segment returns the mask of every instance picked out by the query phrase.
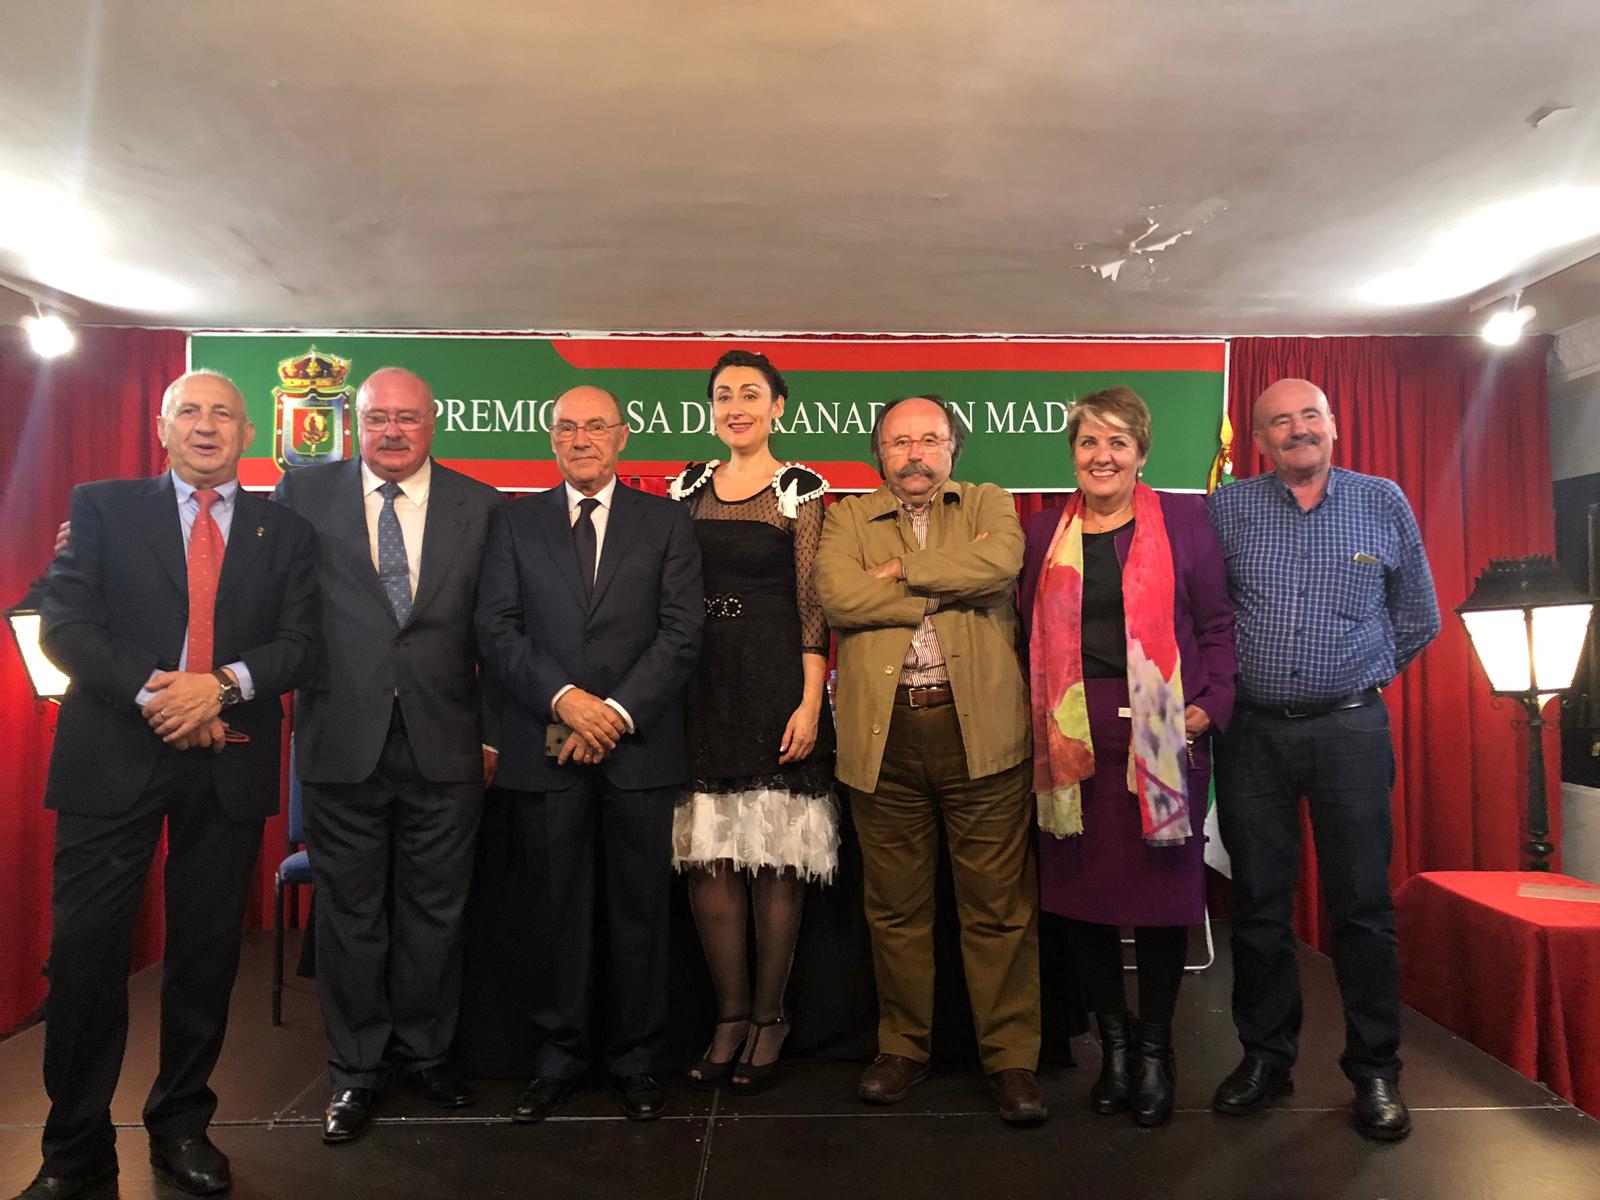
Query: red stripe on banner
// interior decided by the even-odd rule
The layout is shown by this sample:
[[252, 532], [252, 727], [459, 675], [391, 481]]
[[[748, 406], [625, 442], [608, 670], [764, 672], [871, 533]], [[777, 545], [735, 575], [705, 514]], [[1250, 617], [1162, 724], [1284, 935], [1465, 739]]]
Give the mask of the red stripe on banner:
[[259, 458], [242, 458], [238, 465], [239, 480], [242, 486], [249, 489], [272, 489], [283, 473], [274, 460]]
[[[554, 461], [441, 459], [442, 464], [497, 488], [516, 491], [545, 489], [562, 482], [559, 471]], [[881, 478], [870, 465], [855, 461], [807, 463], [825, 477], [833, 488], [848, 490], [873, 490], [880, 484]], [[270, 490], [283, 473], [272, 459], [241, 459], [238, 478], [244, 487], [255, 490]], [[685, 465], [683, 461], [625, 460], [618, 463], [618, 474], [624, 477], [675, 477]]]
[[800, 341], [745, 339], [670, 340], [666, 339], [552, 339], [551, 345], [564, 361], [579, 369], [638, 369], [707, 370], [724, 350], [740, 348], [767, 354], [782, 371], [856, 371], [863, 372], [968, 370], [1055, 371], [1223, 371], [1226, 367], [1226, 343], [1218, 341], [1067, 341], [1063, 342], [915, 340]]

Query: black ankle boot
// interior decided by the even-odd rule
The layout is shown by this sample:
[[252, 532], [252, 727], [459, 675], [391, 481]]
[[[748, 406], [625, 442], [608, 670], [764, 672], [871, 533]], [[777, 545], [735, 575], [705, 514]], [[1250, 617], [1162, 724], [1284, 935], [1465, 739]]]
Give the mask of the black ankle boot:
[[1127, 1110], [1132, 1084], [1132, 1064], [1131, 1015], [1124, 1012], [1114, 1014], [1096, 1013], [1095, 1017], [1099, 1032], [1102, 1054], [1101, 1072], [1090, 1093], [1091, 1108], [1101, 1115], [1111, 1115]]
[[1135, 1121], [1142, 1126], [1160, 1126], [1169, 1120], [1174, 1107], [1176, 1074], [1170, 1023], [1151, 1023], [1140, 1021], [1137, 1026], [1137, 1059], [1134, 1083], [1129, 1103]]

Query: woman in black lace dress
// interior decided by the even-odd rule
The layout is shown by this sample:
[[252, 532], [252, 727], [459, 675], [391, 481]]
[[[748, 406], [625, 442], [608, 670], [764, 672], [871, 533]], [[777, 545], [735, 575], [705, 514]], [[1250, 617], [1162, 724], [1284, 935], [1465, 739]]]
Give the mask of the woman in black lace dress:
[[[837, 813], [832, 794], [834, 736], [824, 691], [829, 633], [814, 589], [813, 566], [822, 527], [824, 480], [802, 466], [778, 463], [768, 446], [773, 422], [783, 411], [788, 386], [763, 355], [736, 350], [722, 356], [707, 382], [714, 430], [728, 448], [729, 461], [692, 464], [672, 484], [671, 496], [690, 505], [703, 558], [707, 619], [700, 665], [690, 686], [689, 741], [693, 778], [674, 815], [674, 866], [688, 873], [691, 905], [712, 975], [718, 1004], [718, 1024], [706, 1054], [689, 1073], [702, 1086], [728, 1081], [737, 1089], [756, 1091], [775, 1083], [780, 1049], [789, 1029], [782, 1004], [809, 880], [830, 880], [837, 865]], [[747, 956], [747, 925], [754, 914], [756, 955], [753, 986]]]

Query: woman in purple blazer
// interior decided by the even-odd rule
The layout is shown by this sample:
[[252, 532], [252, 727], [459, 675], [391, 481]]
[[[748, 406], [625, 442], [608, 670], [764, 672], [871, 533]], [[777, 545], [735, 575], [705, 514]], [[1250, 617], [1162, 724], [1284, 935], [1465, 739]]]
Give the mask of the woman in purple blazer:
[[[1019, 599], [1028, 645], [1032, 695], [1042, 908], [1066, 919], [1070, 946], [1100, 1033], [1104, 1064], [1089, 1097], [1097, 1113], [1129, 1111], [1141, 1125], [1161, 1125], [1172, 1113], [1175, 1075], [1170, 1029], [1187, 948], [1187, 927], [1204, 920], [1203, 826], [1209, 788], [1209, 733], [1225, 724], [1234, 701], [1233, 620], [1221, 551], [1201, 496], [1159, 493], [1138, 481], [1150, 447], [1150, 416], [1142, 400], [1128, 388], [1114, 388], [1077, 401], [1068, 418], [1078, 488], [1064, 510], [1041, 511], [1029, 523]], [[1134, 928], [1140, 1012], [1137, 1023], [1127, 1011], [1119, 930], [1124, 925]]]

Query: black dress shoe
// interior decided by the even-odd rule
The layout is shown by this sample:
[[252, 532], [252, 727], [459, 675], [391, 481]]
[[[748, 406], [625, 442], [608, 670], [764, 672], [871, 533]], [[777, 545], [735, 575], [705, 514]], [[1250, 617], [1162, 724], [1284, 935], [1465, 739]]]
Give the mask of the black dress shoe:
[[1356, 1130], [1364, 1136], [1381, 1141], [1399, 1141], [1409, 1134], [1411, 1127], [1408, 1109], [1400, 1094], [1398, 1081], [1382, 1079], [1363, 1079], [1355, 1082], [1355, 1097], [1352, 1105]]
[[158, 1178], [188, 1194], [207, 1195], [227, 1190], [231, 1185], [231, 1173], [228, 1158], [204, 1135], [165, 1140], [152, 1139], [150, 1145], [150, 1161]]
[[1213, 1110], [1229, 1115], [1243, 1115], [1256, 1112], [1278, 1098], [1292, 1093], [1294, 1089], [1289, 1066], [1247, 1053], [1234, 1071], [1220, 1083], [1213, 1097]]
[[356, 1087], [336, 1091], [331, 1098], [324, 1114], [322, 1139], [325, 1144], [341, 1144], [351, 1142], [363, 1135], [370, 1126], [378, 1093], [376, 1089]]
[[14, 1200], [117, 1200], [118, 1194], [117, 1180], [118, 1169], [115, 1164], [89, 1175], [57, 1176], [41, 1171], [29, 1185]]
[[461, 1108], [474, 1104], [474, 1096], [467, 1083], [447, 1068], [441, 1065], [422, 1068], [406, 1075], [407, 1083], [429, 1104], [442, 1108]]
[[546, 1076], [540, 1076], [533, 1079], [519, 1097], [512, 1113], [512, 1121], [519, 1123], [536, 1123], [551, 1117], [567, 1097], [578, 1088], [577, 1078], [562, 1079]]
[[628, 1119], [638, 1121], [652, 1121], [660, 1117], [664, 1109], [664, 1097], [661, 1088], [653, 1074], [641, 1073], [619, 1078], [617, 1084], [621, 1094], [622, 1112]]

